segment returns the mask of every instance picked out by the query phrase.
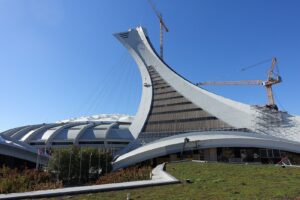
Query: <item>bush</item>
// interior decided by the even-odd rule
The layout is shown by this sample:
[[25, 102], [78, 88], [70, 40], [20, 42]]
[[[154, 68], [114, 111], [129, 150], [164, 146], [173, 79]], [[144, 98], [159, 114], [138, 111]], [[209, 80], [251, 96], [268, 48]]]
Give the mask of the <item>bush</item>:
[[64, 184], [71, 185], [75, 185], [89, 182], [90, 181], [95, 180], [102, 174], [110, 172], [112, 168], [111, 164], [112, 156], [110, 152], [105, 151], [101, 151], [95, 148], [83, 148], [71, 147], [73, 148], [61, 149], [55, 149], [53, 152], [50, 160], [48, 166], [49, 171], [57, 175], [59, 179], [63, 181]]
[[36, 190], [47, 189], [61, 188], [62, 186], [62, 182], [56, 181], [52, 175], [50, 173], [46, 172], [40, 172], [36, 170], [30, 169], [26, 169], [22, 171], [21, 171], [17, 169], [11, 169], [7, 167], [3, 166], [0, 170], [0, 193], [4, 193], [23, 192]]
[[145, 167], [133, 167], [124, 169], [114, 172], [107, 174], [99, 178], [96, 182], [96, 184], [101, 184], [116, 183], [133, 181], [144, 180], [148, 180], [150, 179], [151, 167], [147, 166], [143, 166]]
[[[61, 149], [55, 149], [52, 153], [52, 155], [48, 165], [47, 172], [35, 170], [36, 169], [25, 169], [23, 170], [13, 169], [3, 166], [0, 170], [0, 193], [5, 193], [22, 192], [38, 190], [61, 188], [61, 187], [66, 186], [94, 183], [101, 175], [104, 175], [110, 172], [112, 168], [111, 164], [112, 158], [111, 152], [105, 151], [101, 151], [95, 148], [81, 148], [71, 147], [73, 148]], [[137, 177], [141, 177], [140, 171], [136, 171]]]

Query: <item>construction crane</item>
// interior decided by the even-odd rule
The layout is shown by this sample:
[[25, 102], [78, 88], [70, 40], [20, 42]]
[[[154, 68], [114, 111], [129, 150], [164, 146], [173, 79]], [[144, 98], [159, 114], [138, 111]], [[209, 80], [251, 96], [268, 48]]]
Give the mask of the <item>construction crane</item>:
[[216, 85], [214, 86], [233, 85], [263, 85], [266, 89], [268, 100], [268, 104], [265, 106], [268, 107], [268, 108], [278, 110], [278, 107], [276, 106], [273, 94], [272, 85], [282, 82], [282, 78], [279, 75], [275, 76], [274, 71], [274, 70], [277, 65], [277, 60], [274, 56], [274, 58], [272, 58], [272, 64], [269, 70], [268, 69], [267, 79], [266, 81], [260, 80], [251, 80], [231, 81], [215, 81], [201, 82], [196, 84], [197, 86]]
[[151, 0], [148, 0], [148, 2], [158, 18], [160, 23], [160, 56], [163, 61], [163, 42], [164, 36], [163, 38], [164, 32], [164, 31], [169, 32], [169, 30], [165, 24], [163, 20], [162, 14], [157, 10], [155, 6]]

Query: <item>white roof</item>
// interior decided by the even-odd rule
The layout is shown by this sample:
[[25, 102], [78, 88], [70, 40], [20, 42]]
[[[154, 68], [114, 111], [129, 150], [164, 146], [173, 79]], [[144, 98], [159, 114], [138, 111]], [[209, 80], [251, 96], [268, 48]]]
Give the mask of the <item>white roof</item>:
[[[5, 134], [4, 136], [9, 138], [15, 141], [26, 144], [35, 145], [35, 147], [41, 147], [45, 145], [49, 147], [55, 142], [55, 145], [62, 145], [66, 142], [70, 142], [70, 144], [80, 144], [81, 141], [93, 142], [93, 140], [97, 141], [102, 140], [100, 141], [112, 140], [117, 142], [120, 141], [124, 141], [129, 142], [133, 140], [132, 134], [128, 130], [131, 123], [131, 117], [127, 115], [110, 115], [104, 114], [106, 115], [98, 115], [90, 117], [82, 117], [75, 120], [66, 120], [67, 122], [62, 122], [50, 124], [32, 125], [12, 129], [4, 132], [0, 134]], [[89, 119], [93, 119], [95, 121], [84, 121]], [[123, 146], [127, 144], [124, 143]]]
[[92, 122], [90, 121], [99, 122], [113, 122], [117, 121], [122, 122], [132, 122], [132, 121], [134, 117], [129, 115], [121, 114], [100, 114], [98, 115], [88, 116], [84, 116], [76, 118], [67, 119], [65, 120], [60, 120], [56, 122], [59, 123], [76, 122]]

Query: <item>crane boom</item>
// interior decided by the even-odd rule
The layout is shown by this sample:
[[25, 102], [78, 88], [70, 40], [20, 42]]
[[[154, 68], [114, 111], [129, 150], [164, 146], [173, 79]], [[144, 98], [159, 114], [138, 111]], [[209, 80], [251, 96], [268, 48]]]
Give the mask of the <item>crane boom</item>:
[[157, 10], [155, 5], [154, 4], [151, 0], [148, 0], [148, 2], [152, 9], [160, 20], [161, 14], [158, 10]]
[[274, 57], [272, 60], [272, 64], [269, 70], [268, 71], [268, 76], [266, 81], [258, 80], [250, 80], [230, 81], [210, 81], [197, 83], [194, 85], [199, 86], [205, 86], [210, 85], [217, 86], [236, 85], [261, 85], [265, 86], [267, 94], [268, 100], [267, 108], [268, 107], [274, 109], [278, 109], [275, 103], [274, 97], [273, 94], [272, 85], [282, 82], [282, 80], [280, 76], [274, 76], [274, 70], [277, 64], [277, 59]]
[[160, 56], [162, 60], [163, 58], [163, 43], [164, 31], [169, 32], [169, 30], [163, 20], [162, 14], [157, 10], [155, 6], [151, 0], [148, 0], [148, 2], [158, 18], [160, 23]]
[[263, 85], [264, 83], [264, 81], [260, 80], [242, 80], [240, 81], [212, 81], [202, 82], [196, 83], [197, 86], [201, 86], [210, 85], [218, 86], [235, 85]]

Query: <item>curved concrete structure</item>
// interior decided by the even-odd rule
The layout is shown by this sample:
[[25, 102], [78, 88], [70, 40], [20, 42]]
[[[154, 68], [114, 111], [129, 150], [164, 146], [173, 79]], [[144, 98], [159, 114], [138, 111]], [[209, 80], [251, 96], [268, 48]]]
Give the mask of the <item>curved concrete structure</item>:
[[16, 141], [21, 144], [29, 146], [33, 146], [37, 148], [57, 148], [66, 147], [71, 145], [82, 146], [91, 146], [105, 148], [113, 148], [118, 150], [124, 147], [133, 140], [133, 136], [128, 129], [131, 123], [125, 122], [90, 122], [74, 122], [51, 124], [35, 125], [23, 127], [20, 129], [16, 129], [2, 133], [0, 135], [11, 140]]
[[[65, 120], [65, 122], [61, 122], [50, 124], [43, 124], [24, 126], [8, 130], [4, 132], [0, 133], [0, 155], [29, 161], [35, 163], [38, 155], [38, 149], [43, 153], [45, 149], [56, 148], [64, 148], [73, 145], [81, 147], [92, 147], [113, 150], [111, 151], [119, 150], [125, 147], [134, 139], [129, 130], [130, 123], [131, 120], [129, 116], [121, 115], [111, 115], [113, 116], [105, 115], [103, 118], [102, 115], [98, 117], [88, 117], [86, 121], [81, 119], [75, 120]], [[48, 155], [39, 155], [39, 163], [44, 164], [48, 159]], [[90, 121], [91, 118], [95, 121]]]
[[[114, 164], [114, 169], [118, 169], [129, 165], [133, 165], [140, 162], [151, 159], [180, 152], [183, 150], [183, 145], [185, 145], [185, 150], [206, 149], [218, 147], [239, 147], [250, 148], [254, 147], [258, 148], [277, 149], [290, 152], [300, 153], [299, 143], [293, 142], [286, 140], [279, 140], [274, 137], [261, 135], [252, 133], [229, 131], [208, 131], [204, 132], [194, 132], [182, 134], [164, 138], [142, 146], [125, 154], [120, 156]], [[189, 139], [189, 143], [184, 144], [185, 137]]]
[[[152, 91], [150, 74], [148, 73], [147, 66], [144, 59], [143, 58], [140, 54], [138, 48], [144, 49], [146, 48], [142, 45], [143, 43], [138, 31], [132, 31], [115, 34], [115, 38], [116, 36], [123, 44], [128, 50], [137, 64], [139, 68], [141, 74], [143, 87], [142, 92], [141, 100], [140, 103], [139, 108], [133, 121], [131, 127], [130, 125], [130, 130], [134, 137], [137, 138], [139, 134], [142, 130], [144, 123], [147, 119], [148, 114], [150, 111], [152, 99]], [[130, 45], [133, 44], [135, 45]]]
[[[205, 145], [200, 148], [223, 147], [245, 147], [268, 148], [279, 149], [293, 152], [300, 153], [300, 122], [299, 117], [292, 116], [285, 112], [271, 110], [263, 106], [252, 106], [245, 104], [214, 94], [195, 85], [179, 75], [164, 62], [158, 55], [151, 44], [145, 29], [139, 27], [125, 32], [114, 34], [117, 39], [125, 46], [138, 65], [143, 82], [143, 86], [141, 102], [135, 119], [132, 123], [130, 129], [136, 139], [135, 145], [131, 145], [135, 150], [120, 156], [114, 163], [115, 168], [125, 167], [134, 163], [180, 151], [185, 137], [192, 137], [193, 140], [198, 140]], [[145, 146], [137, 148], [140, 144]], [[158, 139], [166, 138], [162, 140]]]
[[38, 152], [36, 148], [30, 146], [30, 145], [20, 142], [12, 140], [9, 138], [0, 135], [0, 155], [8, 156], [9, 157], [16, 158], [21, 160], [28, 161], [34, 163], [37, 161], [37, 157], [39, 160], [39, 164], [46, 164], [48, 160], [48, 156], [44, 155], [38, 155]]

